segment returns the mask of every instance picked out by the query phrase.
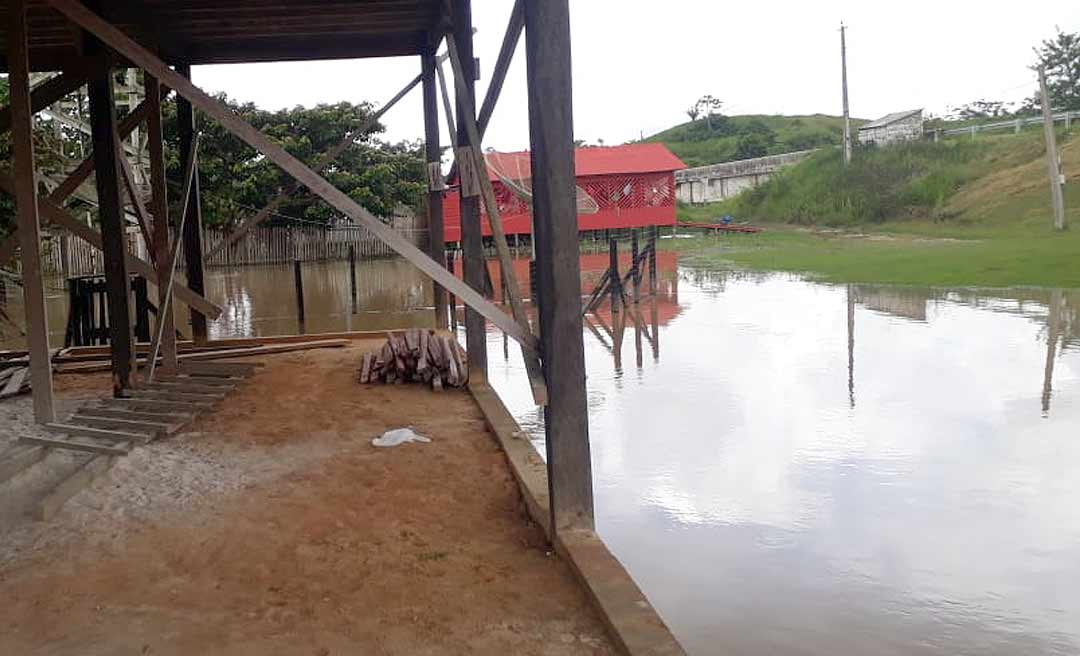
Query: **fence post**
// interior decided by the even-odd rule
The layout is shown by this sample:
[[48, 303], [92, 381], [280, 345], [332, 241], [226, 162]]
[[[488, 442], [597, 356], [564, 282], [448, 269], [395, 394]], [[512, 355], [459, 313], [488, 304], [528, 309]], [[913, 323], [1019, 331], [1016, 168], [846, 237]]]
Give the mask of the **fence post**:
[[[657, 235], [659, 231], [659, 227], [654, 225], [653, 233], [650, 237], [649, 242], [649, 264], [650, 294], [654, 299], [658, 292], [657, 269], [656, 257]], [[654, 332], [654, 340], [656, 338]]]
[[294, 261], [294, 278], [296, 294], [299, 328], [300, 332], [304, 333], [305, 313], [305, 308], [301, 264], [300, 258]]
[[620, 312], [621, 288], [621, 276], [619, 271], [618, 258], [618, 244], [615, 238], [609, 238], [609, 270], [611, 274], [610, 294], [611, 300], [612, 314], [614, 315]]
[[356, 262], [354, 246], [350, 243], [348, 246], [348, 258], [351, 304], [351, 310], [354, 315], [358, 310], [358, 300], [356, 276]]

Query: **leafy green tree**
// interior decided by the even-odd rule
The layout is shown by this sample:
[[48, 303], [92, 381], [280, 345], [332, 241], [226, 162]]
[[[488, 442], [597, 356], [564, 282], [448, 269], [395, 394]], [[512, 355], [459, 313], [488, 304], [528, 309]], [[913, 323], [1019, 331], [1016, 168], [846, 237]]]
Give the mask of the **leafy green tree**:
[[[1080, 110], [1080, 32], [1074, 33], [1062, 32], [1059, 27], [1054, 38], [1044, 40], [1036, 50], [1038, 59], [1035, 66], [1044, 65], [1046, 70], [1048, 92], [1053, 110]], [[1041, 97], [1037, 94], [1024, 103], [1023, 110], [1030, 111], [1041, 109]]]

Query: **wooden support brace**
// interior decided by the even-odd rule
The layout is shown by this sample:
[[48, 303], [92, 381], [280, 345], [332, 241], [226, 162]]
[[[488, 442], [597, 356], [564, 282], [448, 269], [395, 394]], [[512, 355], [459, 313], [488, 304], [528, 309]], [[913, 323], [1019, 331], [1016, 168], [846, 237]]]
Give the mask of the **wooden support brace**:
[[151, 262], [156, 262], [156, 253], [153, 247], [154, 242], [149, 225], [149, 213], [134, 179], [134, 175], [130, 163], [121, 146], [123, 142], [116, 130], [114, 140], [117, 145], [116, 157], [123, 184], [131, 201], [134, 215], [148, 251], [151, 257]]
[[[499, 259], [504, 289], [509, 300], [513, 317], [527, 330], [531, 330], [522, 300], [518, 283], [513, 267], [513, 260], [505, 235], [498, 206], [481, 147], [481, 137], [475, 118], [471, 94], [467, 84], [454, 37], [447, 34], [447, 46], [455, 81], [457, 97], [469, 142], [468, 147], [459, 147], [458, 152], [469, 153], [463, 158], [462, 177], [464, 195], [465, 161], [469, 161], [480, 190]], [[535, 403], [539, 405], [547, 405], [547, 392], [541, 365], [537, 353], [522, 352]]]
[[156, 56], [76, 0], [45, 0], [47, 4], [84, 29], [90, 32], [151, 75], [171, 87], [205, 113], [219, 122], [223, 127], [275, 163], [335, 209], [360, 224], [390, 247], [530, 350], [538, 350], [537, 338], [475, 290], [460, 281], [409, 241], [358, 204], [257, 129], [232, 112], [229, 108], [204, 92], [173, 70]]
[[[48, 198], [39, 198], [39, 209], [43, 218], [54, 224], [64, 228], [100, 250], [102, 245], [100, 233], [69, 214], [67, 210]], [[174, 291], [176, 298], [212, 319], [221, 315], [221, 308], [184, 286], [177, 286]], [[131, 270], [155, 284], [159, 283], [158, 278], [153, 266], [141, 259], [127, 253], [127, 263]], [[12, 195], [15, 189], [15, 182], [8, 173], [0, 172], [0, 189]]]

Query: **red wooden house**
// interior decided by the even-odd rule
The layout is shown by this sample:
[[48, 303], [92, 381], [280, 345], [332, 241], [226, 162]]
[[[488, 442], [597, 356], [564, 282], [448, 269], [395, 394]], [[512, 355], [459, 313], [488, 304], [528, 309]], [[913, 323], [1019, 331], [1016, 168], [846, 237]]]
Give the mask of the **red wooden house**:
[[[575, 156], [577, 185], [595, 201], [599, 208], [595, 214], [580, 214], [578, 218], [579, 231], [585, 231], [652, 226], [673, 226], [676, 222], [674, 172], [686, 166], [662, 144], [649, 143], [609, 147], [578, 148]], [[492, 181], [506, 235], [531, 235], [531, 202], [509, 189], [489, 167], [489, 177]], [[458, 189], [454, 187], [444, 195], [443, 206], [446, 243], [459, 242], [461, 238]], [[529, 175], [529, 152], [498, 153], [499, 165]], [[490, 228], [485, 214], [481, 221], [484, 236], [490, 236]]]

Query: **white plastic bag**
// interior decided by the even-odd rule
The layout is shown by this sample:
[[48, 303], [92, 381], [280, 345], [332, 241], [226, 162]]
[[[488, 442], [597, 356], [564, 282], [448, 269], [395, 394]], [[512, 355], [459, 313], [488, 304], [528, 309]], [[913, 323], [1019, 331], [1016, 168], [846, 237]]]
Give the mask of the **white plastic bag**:
[[415, 433], [411, 427], [390, 430], [377, 437], [372, 440], [372, 445], [376, 447], [388, 448], [411, 442], [426, 443], [431, 443], [430, 439], [424, 436]]

